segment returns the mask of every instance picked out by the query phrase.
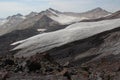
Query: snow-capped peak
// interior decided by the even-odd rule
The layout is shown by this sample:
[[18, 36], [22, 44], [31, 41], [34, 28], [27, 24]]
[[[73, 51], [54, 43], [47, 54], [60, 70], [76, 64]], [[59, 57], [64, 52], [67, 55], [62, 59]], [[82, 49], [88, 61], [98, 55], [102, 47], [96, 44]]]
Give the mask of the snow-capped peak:
[[96, 8], [88, 11], [89, 12], [100, 12], [107, 13], [111, 13], [99, 7]]
[[18, 13], [18, 14], [11, 16], [7, 17], [8, 20], [13, 19], [22, 18], [20, 19], [25, 19], [25, 18], [22, 14]]
[[63, 25], [65, 24], [69, 24], [80, 21], [84, 19], [89, 19], [85, 17], [80, 17], [72, 16], [64, 15], [66, 14], [51, 12], [55, 14], [56, 15], [50, 15], [49, 17], [59, 23]]
[[32, 12], [27, 15], [25, 16], [28, 18], [33, 17], [39, 14], [36, 12]]
[[80, 19], [80, 17], [72, 16], [67, 15], [59, 11], [55, 10], [51, 8], [50, 8], [46, 10], [46, 14], [49, 14], [47, 16], [51, 18], [53, 20], [63, 25], [66, 24], [70, 24], [74, 22], [77, 22], [83, 19], [87, 19], [88, 18], [83, 17], [85, 18], [81, 17]]
[[53, 13], [62, 13], [60, 11], [50, 8], [48, 9], [47, 10]]

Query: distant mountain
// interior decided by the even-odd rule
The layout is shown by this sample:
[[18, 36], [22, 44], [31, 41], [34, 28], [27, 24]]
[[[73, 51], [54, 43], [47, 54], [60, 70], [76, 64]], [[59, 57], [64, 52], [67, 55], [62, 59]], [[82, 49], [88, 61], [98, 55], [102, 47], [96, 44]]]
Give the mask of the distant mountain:
[[106, 16], [112, 13], [110, 12], [109, 12], [103, 9], [98, 7], [98, 8], [93, 9], [86, 12], [80, 13], [66, 12], [64, 13], [71, 16], [84, 17], [86, 17], [92, 19], [100, 18], [101, 17]]
[[118, 11], [114, 13], [105, 17], [107, 19], [113, 19], [120, 18], [120, 11]]
[[113, 13], [106, 16], [100, 17], [101, 18], [91, 19], [87, 19], [80, 21], [82, 22], [86, 22], [99, 21], [104, 20], [115, 19], [120, 18], [120, 11], [117, 11]]
[[[47, 16], [51, 18], [53, 20], [63, 25], [66, 24], [70, 24], [76, 22], [78, 22], [84, 19], [87, 19], [87, 17], [81, 17], [71, 16], [58, 11], [50, 8], [50, 9], [47, 10], [46, 13], [47, 11]], [[49, 13], [49, 14], [48, 15], [48, 13]]]
[[[55, 24], [60, 25], [61, 25], [58, 21], [54, 20], [53, 17], [54, 15], [55, 17], [55, 13], [61, 13], [57, 11], [50, 8], [51, 9], [47, 9], [46, 11], [39, 12], [41, 13], [32, 12], [29, 14], [25, 16], [21, 15], [22, 14], [18, 14], [11, 16], [7, 17], [4, 21], [3, 19], [0, 26], [0, 36], [4, 35], [5, 34], [9, 33], [13, 31], [20, 30], [28, 29], [29, 28], [36, 27], [36, 30], [39, 29], [39, 32], [41, 28], [45, 30], [45, 27], [47, 27], [47, 28], [50, 26], [52, 26], [57, 25]], [[53, 29], [58, 30], [56, 29], [59, 28], [57, 29], [61, 29], [63, 27], [58, 28], [57, 26], [56, 26], [57, 28], [52, 29], [52, 27], [50, 27], [49, 29], [53, 30], [55, 30]], [[42, 19], [45, 18], [44, 21], [45, 22], [40, 22], [41, 17]], [[42, 25], [37, 25], [38, 22], [42, 23], [40, 24]], [[68, 20], [69, 20], [69, 18], [65, 18]], [[58, 20], [60, 18], [56, 19]], [[63, 24], [62, 24], [63, 26], [65, 25]], [[49, 21], [51, 22], [46, 22]], [[50, 25], [46, 25], [47, 24], [48, 24]], [[51, 30], [46, 30], [49, 31]], [[65, 15], [64, 17], [66, 17]]]
[[2, 25], [0, 25], [0, 36], [10, 32], [14, 30], [11, 30], [26, 18], [24, 16], [20, 14], [15, 14], [17, 15], [10, 16], [3, 20], [2, 21]]
[[[46, 29], [46, 31], [51, 31], [49, 30], [54, 31], [65, 27], [58, 27], [59, 25], [63, 26], [62, 25], [50, 18], [49, 15], [52, 14], [52, 13], [47, 10], [42, 12], [41, 12], [38, 14], [32, 17], [27, 18], [22, 22], [15, 27], [13, 28], [16, 30], [22, 30], [30, 28], [36, 28], [36, 32], [38, 28], [39, 29]], [[57, 29], [54, 28], [55, 26], [56, 28]], [[55, 29], [52, 29], [53, 28]]]
[[62, 12], [49, 8], [51, 9], [46, 10], [50, 13], [54, 15], [49, 15], [49, 17], [58, 22], [62, 24], [68, 24], [81, 21], [81, 20], [88, 19], [94, 19], [109, 15], [111, 14], [111, 13], [101, 8], [96, 8], [92, 10], [86, 11], [88, 12], [80, 13], [66, 12]]
[[[42, 16], [45, 16], [51, 20], [53, 21], [50, 23], [48, 22], [50, 26], [58, 24], [59, 25], [67, 25], [77, 22], [88, 19], [92, 19], [105, 16], [109, 14], [110, 14], [110, 13], [100, 8], [98, 8], [82, 13], [66, 13], [55, 10], [51, 8], [48, 9], [39, 13], [33, 12], [32, 12], [29, 14], [25, 16], [21, 15], [22, 14], [18, 14], [11, 16], [7, 17], [6, 20], [3, 21], [1, 26], [0, 27], [1, 28], [0, 31], [0, 35], [3, 35], [10, 32], [17, 30], [22, 30], [32, 27], [34, 27], [35, 24], [37, 28], [37, 26], [36, 23], [39, 22], [40, 19], [44, 17]], [[50, 30], [44, 28], [47, 26], [42, 27], [44, 26], [40, 27], [42, 26], [38, 26], [39, 30], [42, 28], [42, 29], [50, 31]], [[42, 22], [45, 24], [47, 24], [47, 22]], [[56, 30], [60, 29], [56, 26], [57, 27]], [[52, 28], [51, 30], [53, 30]]]
[[25, 16], [28, 18], [34, 17], [35, 16], [39, 14], [36, 12], [32, 12], [27, 15]]
[[20, 18], [24, 18], [24, 16], [22, 14], [18, 13], [18, 14], [11, 16], [7, 17], [8, 21], [9, 20]]

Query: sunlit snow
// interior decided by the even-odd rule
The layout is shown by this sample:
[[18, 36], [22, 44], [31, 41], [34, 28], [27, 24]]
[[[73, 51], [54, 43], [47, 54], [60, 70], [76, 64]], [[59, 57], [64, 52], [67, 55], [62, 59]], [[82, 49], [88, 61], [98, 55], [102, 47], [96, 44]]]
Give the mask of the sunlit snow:
[[62, 13], [58, 13], [54, 11], [49, 9], [49, 11], [53, 14], [55, 15], [50, 15], [49, 17], [53, 20], [59, 23], [64, 25], [65, 24], [71, 24], [71, 23], [80, 21], [85, 19], [89, 19], [85, 17], [82, 17], [70, 16], [67, 15]]
[[111, 20], [107, 20], [96, 22], [86, 22], [76, 23], [71, 25], [64, 29], [57, 31], [46, 33], [40, 34], [24, 40], [16, 42], [10, 45], [19, 45], [12, 50], [22, 49], [14, 56], [20, 57], [25, 56], [23, 57], [28, 57], [34, 55], [34, 54], [43, 52], [51, 49], [57, 47], [61, 46], [68, 43], [83, 39], [94, 35], [105, 31], [110, 30], [115, 28], [120, 27], [120, 19], [115, 19]]
[[38, 32], [42, 32], [46, 31], [46, 29], [37, 29]]
[[82, 18], [78, 17], [70, 16], [62, 14], [56, 14], [56, 16], [54, 15], [49, 16], [50, 18], [60, 23], [61, 24], [69, 24], [75, 22], [82, 21], [80, 20], [89, 19], [85, 17], [80, 17]]

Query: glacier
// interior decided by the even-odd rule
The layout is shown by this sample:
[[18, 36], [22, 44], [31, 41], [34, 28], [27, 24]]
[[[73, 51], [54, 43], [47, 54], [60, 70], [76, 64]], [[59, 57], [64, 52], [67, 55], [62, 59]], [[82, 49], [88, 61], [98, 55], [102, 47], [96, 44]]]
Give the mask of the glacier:
[[27, 39], [15, 42], [12, 44], [10, 45], [18, 45], [13, 49], [11, 50], [16, 50], [20, 49], [15, 55], [15, 57], [29, 57], [36, 54], [37, 53], [41, 53], [47, 51], [56, 47], [59, 47], [68, 43], [69, 43], [79, 40], [84, 39], [99, 33], [110, 30], [115, 28], [120, 27], [120, 19], [113, 19], [109, 20], [105, 20], [96, 22], [82, 22], [73, 24], [64, 29], [52, 32], [45, 33], [36, 35], [36, 36], [31, 37]]

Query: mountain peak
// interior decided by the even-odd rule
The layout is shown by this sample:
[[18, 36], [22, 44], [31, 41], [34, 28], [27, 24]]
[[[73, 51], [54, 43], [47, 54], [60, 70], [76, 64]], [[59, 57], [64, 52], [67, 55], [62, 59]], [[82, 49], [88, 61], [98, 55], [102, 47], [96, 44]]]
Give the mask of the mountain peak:
[[22, 17], [23, 15], [19, 13], [17, 14], [10, 17]]
[[96, 8], [90, 11], [105, 11], [105, 10], [99, 7]]
[[94, 16], [99, 17], [97, 18], [105, 16], [109, 14], [111, 14], [111, 13], [99, 7], [96, 8], [91, 10], [90, 10], [85, 13], [90, 14], [92, 14]]
[[37, 14], [37, 12], [33, 12], [33, 11], [28, 14]]
[[50, 8], [49, 8], [47, 9], [46, 10], [39, 13], [41, 15], [45, 15], [49, 16], [54, 15], [55, 17], [57, 13], [62, 13], [54, 9]]
[[47, 11], [52, 12], [59, 13], [61, 12], [52, 8], [48, 8], [50, 9], [47, 9]]
[[51, 8], [47, 9], [50, 10], [55, 11], [55, 9]]
[[36, 12], [31, 12], [27, 15], [25, 16], [29, 18], [32, 17], [33, 17], [39, 13]]
[[93, 10], [104, 10], [100, 7], [98, 7]]
[[8, 18], [6, 19], [11, 19], [23, 17], [23, 15], [19, 13], [18, 14], [6, 17]]
[[23, 15], [19, 13], [14, 16], [23, 16]]

